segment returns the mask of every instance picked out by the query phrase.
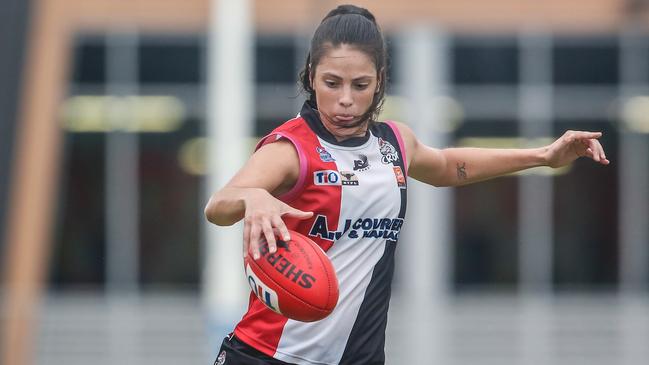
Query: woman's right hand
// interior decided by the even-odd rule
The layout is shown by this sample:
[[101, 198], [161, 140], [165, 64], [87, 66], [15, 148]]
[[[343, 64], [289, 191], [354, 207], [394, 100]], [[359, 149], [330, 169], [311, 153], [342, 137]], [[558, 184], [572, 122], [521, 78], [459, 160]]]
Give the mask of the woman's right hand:
[[243, 219], [244, 223], [243, 252], [244, 259], [250, 252], [256, 260], [260, 255], [260, 248], [262, 240], [268, 242], [270, 252], [276, 252], [276, 236], [286, 240], [290, 239], [288, 230], [283, 220], [284, 216], [299, 219], [307, 219], [313, 216], [313, 212], [304, 212], [293, 208], [274, 197], [290, 191], [297, 183], [300, 170], [300, 160], [296, 149], [291, 142], [285, 139], [280, 139], [271, 143], [265, 144], [256, 151], [247, 162], [224, 187], [212, 195], [205, 209], [205, 214], [209, 222], [222, 226], [229, 226]]
[[260, 246], [264, 240], [268, 243], [270, 253], [274, 253], [277, 247], [276, 242], [276, 236], [281, 237], [285, 241], [290, 240], [290, 235], [286, 226], [283, 220], [284, 216], [300, 219], [307, 219], [313, 216], [313, 212], [306, 212], [296, 209], [277, 199], [264, 189], [256, 188], [252, 188], [249, 192], [244, 200], [245, 207], [243, 245], [243, 256], [246, 257], [250, 251], [256, 261], [260, 256]]

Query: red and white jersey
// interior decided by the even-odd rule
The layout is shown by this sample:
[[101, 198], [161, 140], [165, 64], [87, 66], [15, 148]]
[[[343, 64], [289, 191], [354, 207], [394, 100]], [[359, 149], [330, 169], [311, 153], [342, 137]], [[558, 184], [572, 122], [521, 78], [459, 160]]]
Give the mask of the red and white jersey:
[[299, 210], [314, 212], [314, 216], [307, 220], [285, 219], [287, 227], [307, 235], [323, 248], [331, 260], [339, 281], [339, 301], [333, 312], [321, 321], [306, 323], [289, 319], [270, 310], [251, 293], [248, 311], [234, 330], [236, 336], [263, 353], [285, 362], [304, 365], [327, 364], [367, 364], [384, 361], [384, 348], [385, 332], [394, 266], [394, 253], [406, 211], [407, 168], [403, 142], [395, 125], [389, 122], [373, 124], [364, 137], [356, 137], [339, 143], [321, 124], [317, 112], [306, 102], [299, 116], [283, 124], [261, 140], [258, 147], [284, 137], [292, 142], [298, 152], [300, 164], [299, 178], [292, 190], [279, 198]]

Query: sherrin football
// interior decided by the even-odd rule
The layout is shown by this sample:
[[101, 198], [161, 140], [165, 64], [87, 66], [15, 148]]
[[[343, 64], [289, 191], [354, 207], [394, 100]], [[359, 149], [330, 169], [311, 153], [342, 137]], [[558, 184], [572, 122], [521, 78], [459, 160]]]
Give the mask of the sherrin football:
[[291, 240], [287, 241], [277, 239], [277, 252], [270, 254], [267, 242], [263, 242], [260, 248], [260, 259], [254, 260], [251, 254], [247, 255], [244, 261], [245, 271], [250, 287], [262, 303], [275, 312], [292, 319], [307, 322], [321, 320], [330, 314], [338, 303], [339, 290], [337, 278], [331, 262], [323, 250], [317, 244], [307, 237], [295, 231], [289, 231]]

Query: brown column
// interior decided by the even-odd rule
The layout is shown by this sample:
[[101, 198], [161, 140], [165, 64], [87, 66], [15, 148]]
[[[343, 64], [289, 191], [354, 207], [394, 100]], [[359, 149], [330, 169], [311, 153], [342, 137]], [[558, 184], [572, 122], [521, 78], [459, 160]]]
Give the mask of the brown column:
[[3, 265], [5, 285], [4, 309], [5, 321], [2, 331], [2, 364], [13, 365], [27, 365], [33, 363], [35, 325], [39, 302], [46, 275], [52, 227], [52, 215], [57, 189], [61, 133], [57, 116], [59, 103], [64, 89], [64, 78], [67, 67], [67, 37], [64, 24], [58, 16], [58, 2], [43, 0], [34, 0], [28, 40], [24, 85], [18, 117], [13, 169], [11, 179], [6, 239], [7, 245]]
[[69, 67], [69, 42], [77, 29], [103, 31], [131, 25], [143, 30], [197, 31], [205, 27], [209, 6], [209, 0], [135, 0], [126, 2], [110, 0], [33, 0], [26, 57], [25, 78], [18, 118], [13, 168], [11, 175], [6, 237], [7, 247], [1, 265], [4, 283], [3, 323], [0, 329], [0, 364], [15, 365], [30, 365], [34, 360], [39, 307], [47, 276], [53, 228], [54, 212], [58, 188], [62, 132], [58, 116], [60, 103], [66, 91], [66, 72]]

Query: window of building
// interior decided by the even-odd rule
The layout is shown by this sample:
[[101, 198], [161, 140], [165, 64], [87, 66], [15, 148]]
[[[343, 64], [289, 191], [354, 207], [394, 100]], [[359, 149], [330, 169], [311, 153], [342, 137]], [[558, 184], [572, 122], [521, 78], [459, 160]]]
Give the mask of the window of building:
[[297, 82], [297, 75], [303, 65], [297, 63], [295, 41], [293, 38], [285, 37], [256, 37], [256, 44], [255, 65], [256, 79], [257, 83], [282, 83], [291, 84]]
[[87, 37], [79, 40], [73, 51], [72, 82], [80, 84], [100, 84], [105, 82], [106, 78], [106, 47], [103, 37]]
[[54, 233], [55, 243], [53, 250], [50, 271], [50, 282], [57, 287], [88, 285], [103, 285], [105, 274], [104, 266], [106, 241], [105, 236], [105, 135], [101, 133], [66, 133], [63, 142], [63, 162], [61, 171], [60, 188]]
[[555, 45], [553, 51], [553, 79], [555, 84], [562, 85], [613, 85], [619, 82], [619, 51], [618, 46], [613, 40], [607, 39], [581, 39], [559, 38], [555, 40]]
[[157, 37], [145, 37], [141, 39], [138, 49], [139, 53], [139, 61], [138, 68], [139, 82], [143, 84], [160, 84], [164, 83], [177, 84], [195, 84], [204, 82], [202, 71], [204, 52], [203, 53], [204, 46], [202, 38], [196, 37], [169, 37], [165, 38]]
[[452, 80], [453, 84], [470, 85], [501, 84], [514, 84], [518, 82], [519, 76], [519, 69], [518, 50], [516, 40], [511, 38], [478, 38], [463, 36], [455, 37], [450, 51], [452, 74]]
[[[50, 280], [61, 288], [80, 285], [103, 287], [108, 279], [106, 272], [109, 246], [107, 228], [106, 201], [115, 197], [107, 197], [107, 142], [113, 132], [134, 134], [135, 151], [136, 169], [133, 173], [137, 178], [136, 190], [138, 215], [135, 252], [138, 265], [135, 285], [197, 287], [199, 279], [200, 220], [202, 216], [202, 191], [200, 175], [183, 168], [180, 159], [181, 151], [187, 143], [204, 134], [204, 108], [196, 105], [197, 96], [203, 89], [204, 44], [200, 36], [169, 37], [133, 36], [128, 41], [111, 48], [105, 37], [80, 37], [75, 44], [68, 102], [73, 99], [87, 107], [95, 108], [100, 114], [84, 114], [73, 124], [64, 117], [65, 152], [63, 156], [63, 170], [58, 201], [57, 228]], [[133, 99], [138, 101], [123, 110], [131, 111], [132, 125], [110, 125], [100, 111], [112, 103]], [[112, 75], [118, 79], [107, 80], [107, 71], [112, 56], [111, 52], [126, 52], [132, 58], [134, 74]], [[110, 90], [109, 84], [116, 81], [132, 89], [136, 95], [102, 95], [96, 90]], [[176, 116], [179, 120], [170, 120], [171, 116], [155, 111], [160, 109], [174, 111], [183, 110]]]
[[606, 121], [560, 119], [555, 124], [555, 134], [559, 135], [569, 129], [599, 130], [604, 133], [602, 140], [608, 159], [614, 162], [605, 167], [584, 159], [575, 162], [567, 174], [555, 177], [554, 182], [554, 282], [558, 290], [575, 287], [588, 289], [613, 287], [617, 284], [619, 267], [618, 260], [619, 251], [617, 226], [618, 216], [618, 171], [616, 162], [617, 148], [617, 129]]
[[[453, 258], [453, 287], [460, 291], [473, 288], [500, 287], [513, 289], [517, 282], [518, 245], [517, 240], [518, 205], [518, 179], [510, 176], [456, 188], [454, 190], [455, 225], [454, 230], [455, 243], [452, 248]], [[495, 147], [494, 143], [500, 143], [495, 138], [514, 138], [517, 134], [517, 123], [512, 120], [505, 121], [497, 120], [482, 120], [472, 119], [464, 122], [455, 134], [456, 145], [465, 146], [490, 146]]]
[[201, 120], [185, 120], [179, 130], [166, 133], [141, 133], [139, 140], [140, 221], [139, 225], [140, 247], [140, 282], [145, 285], [157, 285], [196, 286], [199, 282], [201, 271], [199, 253], [200, 249], [202, 212], [204, 207], [200, 176], [188, 173], [181, 164], [180, 154], [185, 144], [201, 135]]

